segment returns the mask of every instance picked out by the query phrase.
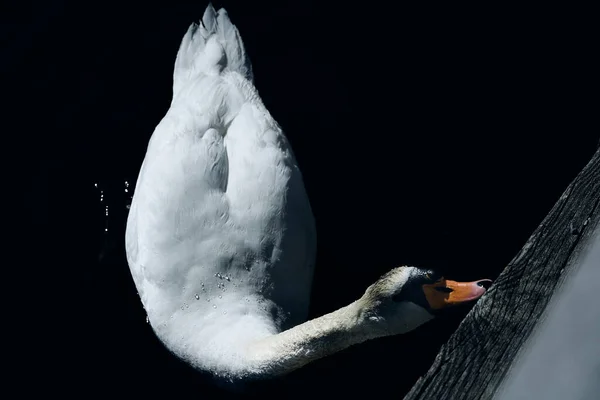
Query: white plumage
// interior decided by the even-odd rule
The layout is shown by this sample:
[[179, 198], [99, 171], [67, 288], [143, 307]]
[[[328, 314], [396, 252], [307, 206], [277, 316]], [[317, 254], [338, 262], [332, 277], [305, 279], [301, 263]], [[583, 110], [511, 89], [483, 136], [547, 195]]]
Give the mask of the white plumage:
[[[334, 312], [306, 322], [316, 249], [315, 223], [299, 169], [290, 146], [280, 128], [264, 106], [252, 82], [252, 70], [239, 34], [223, 9], [217, 12], [209, 5], [199, 25], [193, 24], [183, 38], [175, 64], [171, 107], [152, 135], [138, 178], [127, 223], [126, 250], [131, 273], [153, 330], [168, 349], [195, 367], [232, 383], [284, 374], [317, 359], [368, 339], [409, 331], [434, 317], [420, 286], [429, 275], [414, 267], [396, 268], [371, 285], [360, 299]], [[436, 294], [434, 286], [446, 285], [445, 281], [436, 280], [429, 292], [430, 304], [444, 304], [443, 294]], [[467, 300], [480, 296], [486, 290], [469, 286]]]
[[217, 12], [209, 5], [200, 25], [193, 24], [184, 37], [175, 64], [172, 105], [152, 135], [139, 176], [128, 219], [126, 239], [128, 260], [133, 277], [153, 328], [170, 349], [202, 369], [218, 369], [221, 363], [231, 365], [233, 356], [245, 342], [270, 335], [305, 320], [307, 316], [315, 253], [316, 239], [314, 220], [299, 170], [289, 145], [280, 128], [263, 105], [251, 81], [252, 73], [240, 36], [224, 10]]

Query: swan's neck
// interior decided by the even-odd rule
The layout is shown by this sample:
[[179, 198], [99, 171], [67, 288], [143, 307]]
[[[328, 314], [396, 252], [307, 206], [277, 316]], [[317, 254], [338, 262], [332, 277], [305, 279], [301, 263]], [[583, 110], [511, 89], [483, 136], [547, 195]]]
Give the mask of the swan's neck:
[[352, 345], [360, 343], [372, 338], [372, 334], [367, 334], [368, 330], [363, 327], [360, 299], [349, 305], [330, 313], [304, 323], [283, 332], [265, 338], [250, 345], [247, 354], [262, 376], [275, 376], [285, 374], [301, 367], [310, 362], [340, 351]]

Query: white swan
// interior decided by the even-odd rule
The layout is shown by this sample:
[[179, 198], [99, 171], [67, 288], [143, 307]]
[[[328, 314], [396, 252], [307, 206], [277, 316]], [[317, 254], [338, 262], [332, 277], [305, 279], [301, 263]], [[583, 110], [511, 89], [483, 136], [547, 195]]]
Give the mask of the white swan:
[[414, 267], [401, 267], [392, 270], [368, 288], [360, 299], [334, 312], [306, 322], [316, 247], [315, 224], [300, 172], [289, 144], [281, 130], [264, 106], [253, 84], [251, 67], [238, 32], [223, 9], [218, 12], [209, 4], [199, 25], [193, 24], [183, 38], [174, 67], [173, 99], [169, 110], [152, 135], [139, 175], [127, 223], [126, 250], [131, 273], [154, 332], [170, 351], [193, 366], [233, 383], [285, 374], [314, 360], [372, 338], [407, 332], [432, 319], [435, 311], [447, 305], [476, 299], [485, 292], [483, 281], [466, 283], [453, 282]]

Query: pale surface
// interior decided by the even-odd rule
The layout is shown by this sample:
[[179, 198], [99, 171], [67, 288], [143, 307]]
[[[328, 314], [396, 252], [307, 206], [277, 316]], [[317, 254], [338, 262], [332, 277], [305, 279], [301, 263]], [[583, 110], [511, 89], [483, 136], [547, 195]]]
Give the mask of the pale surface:
[[517, 363], [511, 373], [504, 389], [496, 399], [501, 400], [594, 400], [600, 398], [600, 307], [599, 294], [600, 272], [600, 230], [597, 229], [592, 243], [579, 268], [555, 297], [550, 307], [547, 320], [541, 324], [539, 333], [531, 338], [531, 344]]

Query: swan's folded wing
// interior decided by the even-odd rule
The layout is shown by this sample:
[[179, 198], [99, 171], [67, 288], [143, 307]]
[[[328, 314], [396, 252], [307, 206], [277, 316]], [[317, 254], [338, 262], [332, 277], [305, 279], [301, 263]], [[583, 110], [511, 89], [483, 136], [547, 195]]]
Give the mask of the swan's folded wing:
[[203, 129], [199, 123], [191, 127], [180, 127], [168, 114], [155, 131], [139, 175], [135, 194], [130, 211], [126, 238], [128, 259], [148, 279], [158, 281], [180, 274], [193, 263], [198, 254], [198, 247], [204, 241], [213, 237], [215, 232], [222, 232], [229, 208], [224, 196], [228, 178], [228, 161], [222, 134], [214, 129]]

